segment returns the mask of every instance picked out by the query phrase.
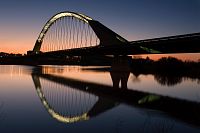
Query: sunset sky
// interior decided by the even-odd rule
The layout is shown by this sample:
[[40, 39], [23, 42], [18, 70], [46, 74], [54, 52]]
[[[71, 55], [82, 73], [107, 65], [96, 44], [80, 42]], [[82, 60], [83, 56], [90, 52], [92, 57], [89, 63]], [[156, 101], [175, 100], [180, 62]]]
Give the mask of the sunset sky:
[[35, 42], [42, 28], [46, 22], [51, 17], [55, 14], [62, 11], [70, 11], [79, 12], [87, 15], [100, 22], [130, 41], [134, 40], [151, 38], [175, 35], [191, 33], [200, 32], [200, 0], [154, 0], [153, 3], [149, 0], [120, 0], [101, 0], [97, 1], [87, 0], [56, 0], [52, 1], [48, 0], [1, 0], [0, 5], [0, 52], [4, 52], [25, 53], [33, 48]]

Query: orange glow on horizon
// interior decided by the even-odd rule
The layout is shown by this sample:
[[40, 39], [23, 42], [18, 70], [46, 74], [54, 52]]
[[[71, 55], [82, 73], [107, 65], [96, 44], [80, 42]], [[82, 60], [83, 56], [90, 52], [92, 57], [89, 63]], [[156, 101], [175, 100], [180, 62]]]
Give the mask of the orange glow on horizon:
[[13, 53], [18, 53], [23, 54], [27, 53], [28, 50], [32, 50], [34, 46], [36, 40], [40, 31], [35, 28], [32, 27], [32, 28], [25, 26], [24, 27], [20, 25], [9, 25], [8, 28], [3, 27], [0, 32], [0, 52]]
[[145, 55], [133, 56], [134, 57], [139, 57], [144, 58], [148, 57], [153, 60], [157, 60], [163, 57], [174, 57], [181, 60], [186, 61], [199, 61], [200, 59], [200, 53], [182, 53], [180, 54], [151, 54], [147, 55], [149, 54]]
[[[0, 52], [13, 53], [18, 54], [16, 53], [24, 54], [29, 50], [33, 49], [34, 44], [33, 41], [34, 40], [28, 40], [20, 41], [10, 40], [8, 41], [0, 41], [0, 46], [1, 44], [0, 51]], [[31, 43], [32, 45], [32, 46], [30, 45]]]
[[29, 47], [21, 47], [18, 49], [5, 47], [1, 47], [0, 52], [10, 53], [17, 54], [26, 54], [28, 50], [32, 50], [27, 48]]

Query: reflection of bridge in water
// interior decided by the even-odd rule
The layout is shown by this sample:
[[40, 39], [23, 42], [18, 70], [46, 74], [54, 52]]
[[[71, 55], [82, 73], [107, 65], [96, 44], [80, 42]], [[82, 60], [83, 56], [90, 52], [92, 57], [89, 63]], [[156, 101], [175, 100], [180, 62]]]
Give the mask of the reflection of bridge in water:
[[45, 75], [37, 73], [33, 73], [32, 76], [38, 95], [40, 99], [44, 106], [51, 116], [59, 121], [67, 123], [71, 123], [90, 119], [88, 118], [96, 116], [99, 114], [106, 111], [107, 110], [112, 108], [117, 105], [115, 101], [104, 97], [98, 97], [100, 96], [94, 94], [87, 91], [89, 88], [85, 85], [81, 85], [81, 83], [74, 82], [73, 80], [69, 80], [67, 84], [64, 82], [67, 82], [63, 79], [56, 78], [52, 75]]
[[169, 97], [140, 92], [121, 87], [114, 87], [101, 84], [94, 83], [73, 79], [59, 76], [51, 74], [46, 74], [42, 72], [42, 67], [38, 67], [33, 71], [32, 76], [38, 95], [42, 103], [48, 112], [51, 116], [59, 121], [67, 123], [77, 122], [91, 118], [109, 110], [115, 107], [121, 103], [127, 104], [132, 106], [147, 109], [153, 109], [158, 110], [164, 112], [168, 115], [176, 119], [196, 126], [200, 126], [200, 120], [199, 111], [200, 107], [199, 103], [192, 102]]

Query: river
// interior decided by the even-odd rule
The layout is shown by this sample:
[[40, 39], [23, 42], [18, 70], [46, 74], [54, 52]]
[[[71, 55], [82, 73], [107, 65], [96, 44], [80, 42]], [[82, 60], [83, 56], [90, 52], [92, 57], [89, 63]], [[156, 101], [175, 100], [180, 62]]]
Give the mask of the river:
[[17, 132], [52, 132], [95, 133], [103, 133], [107, 132], [114, 133], [145, 132], [153, 133], [157, 132], [162, 133], [189, 132], [196, 133], [200, 132], [200, 81], [198, 78], [182, 77], [163, 77], [159, 75], [147, 74], [138, 74], [134, 73], [126, 66], [65, 66], [52, 66], [48, 65], [44, 66], [30, 66], [0, 65], [0, 132], [6, 133]]

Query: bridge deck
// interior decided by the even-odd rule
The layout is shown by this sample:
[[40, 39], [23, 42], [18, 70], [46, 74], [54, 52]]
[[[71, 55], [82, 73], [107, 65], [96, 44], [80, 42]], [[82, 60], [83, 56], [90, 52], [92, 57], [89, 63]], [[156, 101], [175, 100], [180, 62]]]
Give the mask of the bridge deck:
[[195, 34], [190, 34], [175, 36], [159, 38], [143, 40], [129, 42], [122, 45], [117, 45], [113, 44], [108, 46], [98, 45], [100, 46], [87, 47], [71, 49], [55, 51], [45, 52], [46, 53], [41, 53], [41, 55], [52, 56], [64, 56], [64, 55], [68, 56], [72, 56], [93, 55], [126, 55], [147, 54], [155, 54], [176, 53], [200, 53], [200, 33], [193, 33]]

